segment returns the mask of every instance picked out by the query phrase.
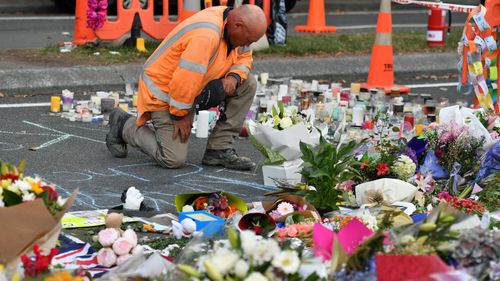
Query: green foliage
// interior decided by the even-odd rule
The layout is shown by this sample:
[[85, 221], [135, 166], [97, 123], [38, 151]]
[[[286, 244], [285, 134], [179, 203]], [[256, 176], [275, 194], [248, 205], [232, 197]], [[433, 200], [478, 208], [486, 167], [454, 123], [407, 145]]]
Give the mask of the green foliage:
[[264, 162], [262, 163], [265, 165], [277, 165], [283, 163], [286, 159], [277, 152], [265, 146], [260, 143], [251, 135], [249, 136], [250, 142], [258, 151], [262, 153], [265, 158]]
[[492, 174], [482, 181], [483, 190], [479, 194], [479, 200], [486, 208], [488, 210], [492, 212], [498, 210], [500, 207], [500, 171], [498, 171]]
[[321, 136], [319, 145], [314, 147], [301, 141], [300, 146], [303, 161], [301, 173], [304, 179], [307, 184], [315, 187], [317, 191], [308, 190], [302, 191], [305, 195], [306, 200], [319, 209], [338, 209], [338, 204], [342, 198], [342, 191], [336, 188], [337, 185], [347, 180], [359, 177], [358, 168], [359, 164], [353, 156], [356, 145], [355, 140], [343, 145], [338, 148]]

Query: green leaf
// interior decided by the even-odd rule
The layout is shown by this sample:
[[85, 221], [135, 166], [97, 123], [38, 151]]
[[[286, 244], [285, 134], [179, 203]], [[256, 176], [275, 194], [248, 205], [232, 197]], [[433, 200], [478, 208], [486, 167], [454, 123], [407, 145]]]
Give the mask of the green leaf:
[[280, 118], [283, 118], [284, 116], [285, 108], [284, 110], [284, 105], [282, 101], [280, 101], [278, 102], [279, 110], [279, 114]]
[[316, 170], [312, 172], [312, 173], [308, 176], [312, 178], [325, 177], [323, 176], [329, 177], [329, 174], [326, 172], [322, 170]]
[[269, 148], [257, 141], [254, 137], [250, 135], [250, 142], [258, 151], [262, 153], [265, 158], [266, 158], [263, 163], [265, 165], [275, 165], [283, 163], [286, 159], [277, 152]]
[[279, 115], [275, 106], [273, 105], [272, 109], [272, 113], [273, 117], [275, 116], [279, 116]]
[[3, 200], [5, 204], [6, 208], [7, 207], [15, 205], [22, 203], [22, 197], [16, 193], [11, 191], [7, 189], [3, 189]]

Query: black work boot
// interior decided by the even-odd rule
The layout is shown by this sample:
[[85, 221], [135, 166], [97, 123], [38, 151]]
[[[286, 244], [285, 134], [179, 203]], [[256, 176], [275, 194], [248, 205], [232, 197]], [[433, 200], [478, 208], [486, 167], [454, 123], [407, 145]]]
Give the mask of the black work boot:
[[130, 115], [119, 108], [115, 108], [111, 113], [109, 119], [109, 126], [110, 128], [108, 133], [106, 136], [106, 145], [111, 154], [115, 157], [120, 158], [125, 158], [127, 155], [127, 146], [125, 142], [122, 137], [123, 128]]
[[212, 166], [222, 166], [229, 169], [238, 170], [250, 170], [254, 168], [256, 164], [246, 157], [242, 157], [237, 155], [234, 149], [217, 150], [207, 149], [206, 150], [201, 164]]

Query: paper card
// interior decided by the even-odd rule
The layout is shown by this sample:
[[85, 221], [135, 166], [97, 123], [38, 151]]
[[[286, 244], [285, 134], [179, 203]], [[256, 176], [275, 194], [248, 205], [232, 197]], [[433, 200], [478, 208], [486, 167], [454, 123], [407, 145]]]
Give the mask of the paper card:
[[[61, 220], [62, 226], [64, 229], [70, 228], [82, 228], [87, 227], [100, 226], [105, 224], [105, 217], [108, 212], [108, 209], [103, 209], [99, 210], [93, 210], [81, 211], [69, 212], [65, 214]], [[124, 217], [123, 222], [127, 223], [128, 222], [134, 222], [139, 220], [128, 217]]]
[[471, 40], [469, 40], [468, 43], [469, 49], [471, 53], [476, 53], [477, 51], [477, 47], [475, 42]]
[[313, 228], [313, 250], [315, 253], [315, 255], [321, 257], [325, 261], [330, 260], [332, 253], [333, 239], [335, 234], [332, 230], [328, 229], [320, 224], [316, 223]]
[[482, 14], [477, 14], [473, 16], [473, 18], [477, 26], [481, 32], [482, 32], [490, 28], [489, 24], [487, 22]]
[[477, 36], [474, 39], [474, 43], [475, 41], [476, 45], [481, 47], [481, 50], [485, 50], [486, 48], [486, 44], [484, 40], [479, 36]]
[[334, 236], [336, 237], [345, 253], [351, 255], [364, 240], [372, 235], [374, 232], [367, 228], [363, 223], [356, 219], [353, 219], [342, 229], [337, 233], [319, 224], [315, 224], [313, 228], [313, 250], [317, 256], [322, 257], [325, 261], [331, 259]]
[[484, 61], [485, 61], [484, 65], [484, 69], [486, 69], [490, 67], [491, 63], [491, 59], [487, 57], [486, 57]]
[[451, 270], [438, 256], [434, 255], [377, 255], [376, 259], [377, 281], [390, 281], [413, 280], [431, 280], [430, 277], [431, 274], [447, 272]]
[[472, 73], [476, 75], [479, 75], [483, 73], [483, 67], [481, 61], [477, 61], [472, 64], [473, 70], [472, 68]]
[[357, 219], [352, 219], [337, 235], [340, 243], [345, 252], [350, 256], [362, 242], [373, 234], [373, 231], [369, 229], [361, 222]]
[[497, 49], [497, 45], [495, 39], [494, 40], [493, 36], [489, 36], [484, 39], [484, 40], [487, 47], [490, 51], [495, 51]]
[[498, 80], [498, 70], [497, 66], [491, 66], [489, 69], [489, 76], [490, 80]]

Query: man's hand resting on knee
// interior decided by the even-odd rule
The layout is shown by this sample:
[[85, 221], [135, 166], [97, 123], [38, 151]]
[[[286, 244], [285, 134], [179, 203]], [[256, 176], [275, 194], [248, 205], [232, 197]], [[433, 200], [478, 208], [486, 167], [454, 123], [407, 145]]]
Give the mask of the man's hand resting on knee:
[[192, 116], [188, 115], [183, 118], [179, 120], [172, 120], [174, 126], [173, 135], [173, 137], [174, 141], [177, 137], [179, 135], [181, 142], [184, 143], [188, 140], [191, 132], [192, 122]]

